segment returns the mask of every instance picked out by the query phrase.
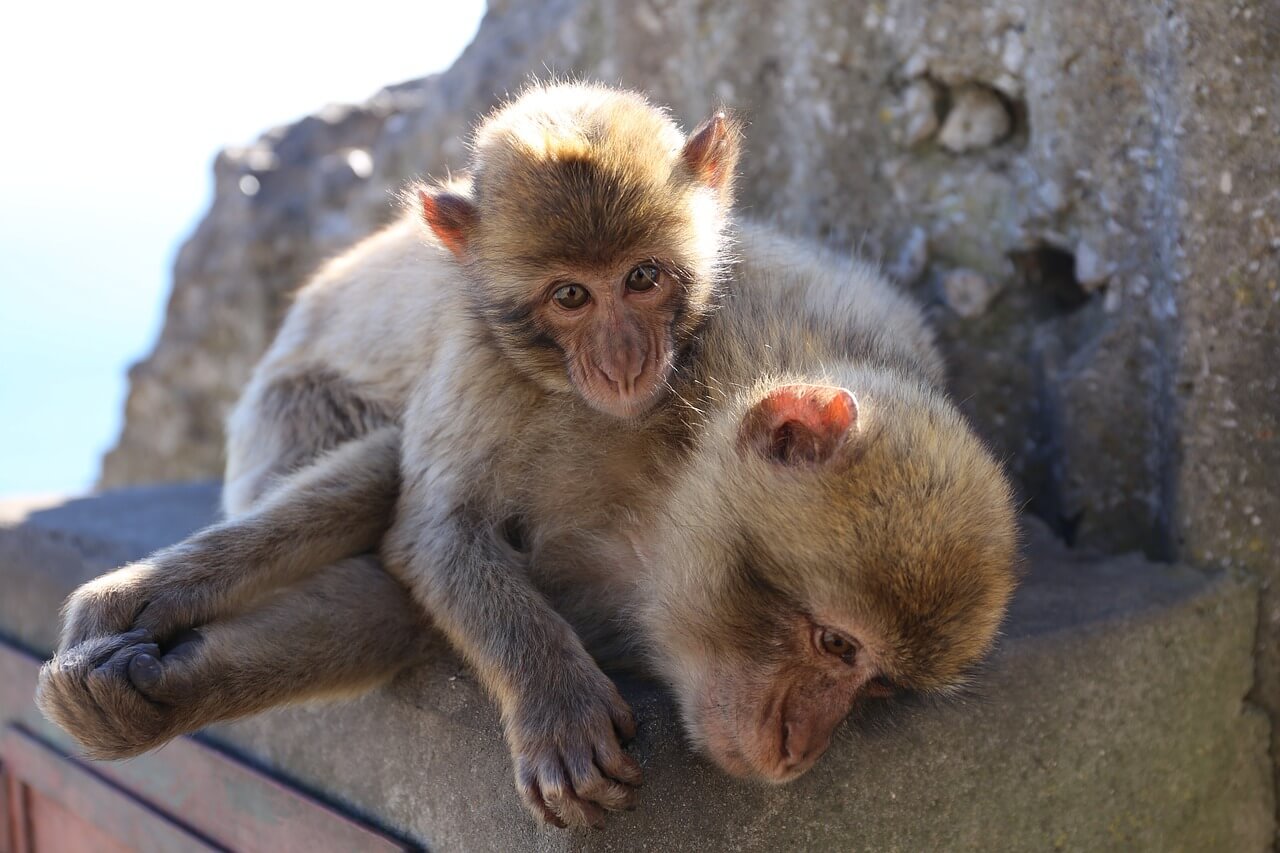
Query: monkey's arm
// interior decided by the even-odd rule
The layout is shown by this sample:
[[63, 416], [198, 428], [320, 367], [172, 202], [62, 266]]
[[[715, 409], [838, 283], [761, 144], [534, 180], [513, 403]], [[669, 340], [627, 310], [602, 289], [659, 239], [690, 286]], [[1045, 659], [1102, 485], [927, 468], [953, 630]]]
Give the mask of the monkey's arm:
[[497, 445], [518, 435], [504, 423], [504, 412], [519, 409], [519, 402], [488, 387], [482, 396], [473, 380], [445, 384], [447, 405], [439, 405], [430, 392], [410, 406], [405, 425], [403, 491], [396, 521], [384, 544], [384, 564], [410, 587], [436, 624], [468, 660], [499, 703], [521, 795], [537, 818], [560, 825], [599, 825], [604, 810], [630, 807], [640, 776], [638, 765], [621, 749], [620, 741], [634, 735], [634, 718], [610, 679], [601, 671], [571, 627], [530, 582], [525, 558], [500, 539], [496, 529], [502, 521], [486, 493], [494, 467], [502, 467]]
[[389, 525], [399, 488], [399, 429], [386, 426], [336, 448], [284, 479], [247, 514], [206, 528], [185, 541], [79, 587], [66, 602], [60, 650], [65, 651], [89, 639], [105, 638], [138, 628], [159, 639], [234, 612], [271, 589], [291, 583], [336, 560], [375, 549]]
[[434, 620], [473, 667], [499, 704], [522, 798], [537, 817], [558, 825], [598, 825], [603, 819], [602, 809], [629, 808], [641, 776], [638, 766], [621, 748], [620, 741], [634, 736], [635, 724], [630, 710], [611, 681], [589, 656], [571, 626], [557, 614], [528, 580], [525, 570], [493, 535], [493, 525], [459, 507], [444, 516], [425, 507], [440, 501], [440, 493], [425, 495], [409, 489], [401, 507], [402, 516], [389, 537], [386, 561], [393, 573], [408, 579]]

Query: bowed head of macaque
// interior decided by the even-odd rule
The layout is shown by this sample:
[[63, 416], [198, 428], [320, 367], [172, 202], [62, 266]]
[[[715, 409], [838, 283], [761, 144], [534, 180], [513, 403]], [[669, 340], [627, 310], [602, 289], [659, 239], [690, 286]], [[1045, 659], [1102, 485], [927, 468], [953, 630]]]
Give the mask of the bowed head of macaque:
[[674, 687], [690, 738], [719, 766], [736, 775], [783, 783], [806, 772], [826, 750], [838, 725], [860, 702], [911, 693], [944, 694], [956, 691], [993, 644], [1015, 584], [1016, 532], [1010, 489], [998, 465], [950, 403], [930, 388], [883, 371], [860, 371], [835, 384], [765, 383], [713, 425], [688, 475], [678, 487], [668, 521], [675, 534], [636, 544], [650, 587], [643, 614], [654, 663]]

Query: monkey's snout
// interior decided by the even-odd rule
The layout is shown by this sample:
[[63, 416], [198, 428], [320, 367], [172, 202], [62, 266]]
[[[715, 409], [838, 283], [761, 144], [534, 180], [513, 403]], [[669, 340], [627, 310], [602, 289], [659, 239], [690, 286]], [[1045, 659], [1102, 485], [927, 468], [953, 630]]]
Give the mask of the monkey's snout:
[[629, 350], [623, 353], [615, 353], [614, 357], [605, 359], [600, 368], [605, 377], [613, 386], [619, 398], [625, 400], [637, 395], [647, 359], [646, 353], [636, 350]]
[[783, 722], [780, 748], [781, 759], [777, 767], [777, 777], [775, 781], [782, 782], [790, 781], [807, 772], [825, 751], [829, 742], [829, 738], [819, 737], [815, 738], [812, 732], [802, 726], [795, 726], [790, 722]]
[[790, 722], [784, 722], [782, 726], [781, 748], [782, 760], [781, 767], [785, 770], [792, 769], [806, 758], [804, 748], [796, 746], [796, 740], [793, 736], [793, 728]]

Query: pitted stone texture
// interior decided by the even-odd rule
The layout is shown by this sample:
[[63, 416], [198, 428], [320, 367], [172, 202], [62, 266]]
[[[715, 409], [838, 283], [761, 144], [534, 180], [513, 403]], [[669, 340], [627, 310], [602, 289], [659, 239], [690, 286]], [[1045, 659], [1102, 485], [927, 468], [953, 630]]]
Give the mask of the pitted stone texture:
[[971, 318], [983, 314], [998, 292], [998, 284], [991, 281], [981, 274], [971, 270], [961, 269], [946, 272], [940, 276], [944, 297], [949, 307], [962, 317]]
[[1013, 120], [1002, 98], [992, 90], [982, 86], [966, 85], [955, 90], [951, 107], [939, 133], [938, 141], [942, 147], [954, 153], [964, 153], [993, 146], [1003, 140], [1012, 132]]
[[[1256, 698], [1280, 722], [1280, 369], [1280, 169], [1280, 39], [1280, 4], [1182, 2], [1171, 6], [1171, 25], [1183, 51], [1169, 100], [1182, 106], [1178, 113], [1181, 198], [1176, 229], [1165, 235], [1163, 247], [1173, 262], [1174, 299], [1168, 310], [1176, 312], [1181, 336], [1173, 392], [1176, 416], [1171, 426], [1181, 459], [1174, 472], [1177, 499], [1171, 509], [1183, 558], [1207, 565], [1228, 565], [1246, 569], [1262, 579]], [[1280, 783], [1280, 737], [1273, 736], [1273, 754]]]
[[900, 126], [898, 131], [900, 140], [906, 146], [915, 146], [931, 138], [939, 127], [938, 104], [942, 96], [936, 85], [925, 79], [920, 79], [911, 82], [903, 92], [896, 114]]

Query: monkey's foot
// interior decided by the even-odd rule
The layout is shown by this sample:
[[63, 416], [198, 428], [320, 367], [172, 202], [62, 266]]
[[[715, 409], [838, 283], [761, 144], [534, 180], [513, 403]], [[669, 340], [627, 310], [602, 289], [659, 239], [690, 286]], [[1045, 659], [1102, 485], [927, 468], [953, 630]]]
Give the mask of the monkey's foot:
[[131, 565], [91, 580], [74, 591], [68, 599], [65, 607], [60, 651], [68, 651], [92, 640], [117, 637], [133, 628], [135, 619], [146, 603], [143, 582], [149, 573], [140, 565]]
[[85, 583], [71, 594], [66, 604], [60, 652], [96, 640], [107, 639], [138, 630], [146, 630], [162, 642], [181, 631], [203, 624], [213, 613], [208, 586], [190, 579], [200, 568], [199, 553], [193, 554], [190, 548], [176, 546], [145, 560], [129, 565]]
[[606, 676], [600, 675], [603, 685], [596, 696], [576, 696], [574, 702], [554, 702], [545, 697], [520, 710], [508, 730], [515, 767], [517, 786], [527, 807], [540, 821], [562, 827], [602, 827], [606, 810], [633, 809], [642, 774], [638, 763], [623, 750], [621, 743], [635, 735], [634, 715]]
[[44, 715], [76, 738], [90, 757], [106, 759], [132, 756], [158, 746], [181, 733], [198, 727], [190, 707], [184, 708], [182, 679], [180, 674], [185, 651], [182, 644], [164, 655], [148, 631], [139, 630], [90, 641], [60, 652], [41, 669], [36, 700]]

